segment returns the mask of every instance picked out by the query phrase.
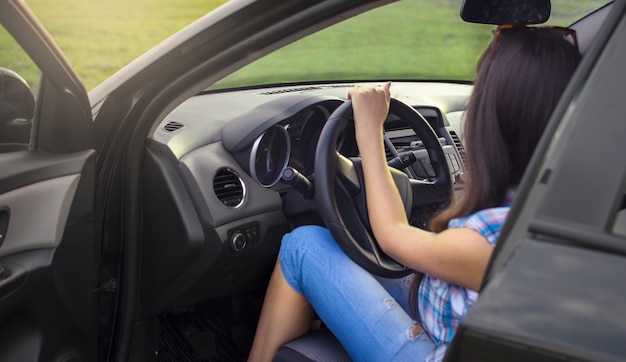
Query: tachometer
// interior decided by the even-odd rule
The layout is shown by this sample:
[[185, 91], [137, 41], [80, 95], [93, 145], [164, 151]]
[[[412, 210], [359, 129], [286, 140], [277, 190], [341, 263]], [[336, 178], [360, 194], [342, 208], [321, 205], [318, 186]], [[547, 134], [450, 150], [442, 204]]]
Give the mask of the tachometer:
[[269, 187], [273, 186], [280, 180], [282, 172], [288, 164], [291, 150], [290, 140], [287, 130], [283, 127], [279, 125], [274, 125], [265, 132], [254, 142], [250, 158], [250, 171], [253, 178], [265, 187]]
[[319, 137], [323, 127], [330, 114], [326, 108], [318, 106], [308, 111], [308, 112], [305, 116], [300, 138], [300, 153], [304, 167], [304, 174], [308, 176], [314, 173], [315, 163], [315, 153]]

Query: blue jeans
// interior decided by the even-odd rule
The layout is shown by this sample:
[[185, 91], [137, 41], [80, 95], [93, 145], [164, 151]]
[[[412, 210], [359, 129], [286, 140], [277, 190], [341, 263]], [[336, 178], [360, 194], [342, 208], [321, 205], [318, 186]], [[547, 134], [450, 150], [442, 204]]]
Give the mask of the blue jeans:
[[415, 323], [407, 312], [409, 278], [395, 279], [386, 279], [373, 276], [356, 264], [343, 253], [327, 229], [317, 226], [304, 226], [294, 230], [283, 238], [280, 254], [280, 264], [287, 283], [296, 291], [305, 296], [323, 322], [327, 325], [355, 361], [422, 361], [434, 349], [434, 344], [424, 332], [414, 336], [411, 329]]

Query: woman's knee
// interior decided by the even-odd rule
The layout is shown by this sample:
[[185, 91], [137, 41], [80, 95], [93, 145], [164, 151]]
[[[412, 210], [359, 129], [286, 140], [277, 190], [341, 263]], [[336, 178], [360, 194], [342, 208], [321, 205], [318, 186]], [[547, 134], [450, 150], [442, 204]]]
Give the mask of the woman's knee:
[[312, 225], [307, 225], [296, 228], [284, 236], [282, 242], [279, 254], [280, 261], [283, 268], [288, 268], [296, 271], [300, 269], [303, 263], [310, 259], [317, 260], [330, 258], [342, 253], [328, 229], [320, 226]]
[[303, 294], [302, 285], [302, 281], [303, 275], [307, 273], [307, 269], [311, 268], [310, 264], [314, 259], [324, 258], [323, 254], [329, 252], [328, 243], [335, 243], [327, 229], [319, 226], [302, 226], [293, 230], [283, 237], [279, 255], [279, 261], [282, 272], [285, 279], [290, 286], [299, 293]]
[[327, 251], [330, 244], [332, 250], [332, 247], [335, 242], [327, 228], [315, 225], [308, 225], [299, 227], [286, 234], [283, 238], [280, 253], [282, 258], [282, 254], [291, 254], [295, 253], [300, 254], [307, 254]]

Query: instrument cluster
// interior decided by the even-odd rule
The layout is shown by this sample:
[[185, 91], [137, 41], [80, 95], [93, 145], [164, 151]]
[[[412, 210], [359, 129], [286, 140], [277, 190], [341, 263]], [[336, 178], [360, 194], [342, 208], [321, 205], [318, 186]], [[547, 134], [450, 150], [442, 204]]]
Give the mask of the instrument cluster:
[[319, 105], [308, 109], [289, 119], [271, 126], [254, 141], [249, 158], [249, 168], [251, 177], [265, 187], [271, 187], [277, 184], [281, 179], [284, 171], [289, 167], [295, 169], [306, 177], [310, 177], [314, 174], [315, 160], [315, 153], [319, 137], [323, 127], [330, 115], [330, 111], [323, 106]]

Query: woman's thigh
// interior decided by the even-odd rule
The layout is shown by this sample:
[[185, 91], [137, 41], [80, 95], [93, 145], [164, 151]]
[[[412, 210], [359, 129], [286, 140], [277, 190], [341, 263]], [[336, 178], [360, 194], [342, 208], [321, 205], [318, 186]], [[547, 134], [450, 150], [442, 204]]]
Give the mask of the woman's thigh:
[[304, 295], [320, 317], [346, 349], [354, 360], [423, 360], [426, 355], [431, 352], [434, 346], [425, 334], [412, 335], [414, 322], [406, 312], [381, 284], [373, 276], [357, 265], [342, 252], [327, 229], [316, 226], [299, 227], [285, 236], [281, 247], [280, 264], [286, 280], [293, 289]]

